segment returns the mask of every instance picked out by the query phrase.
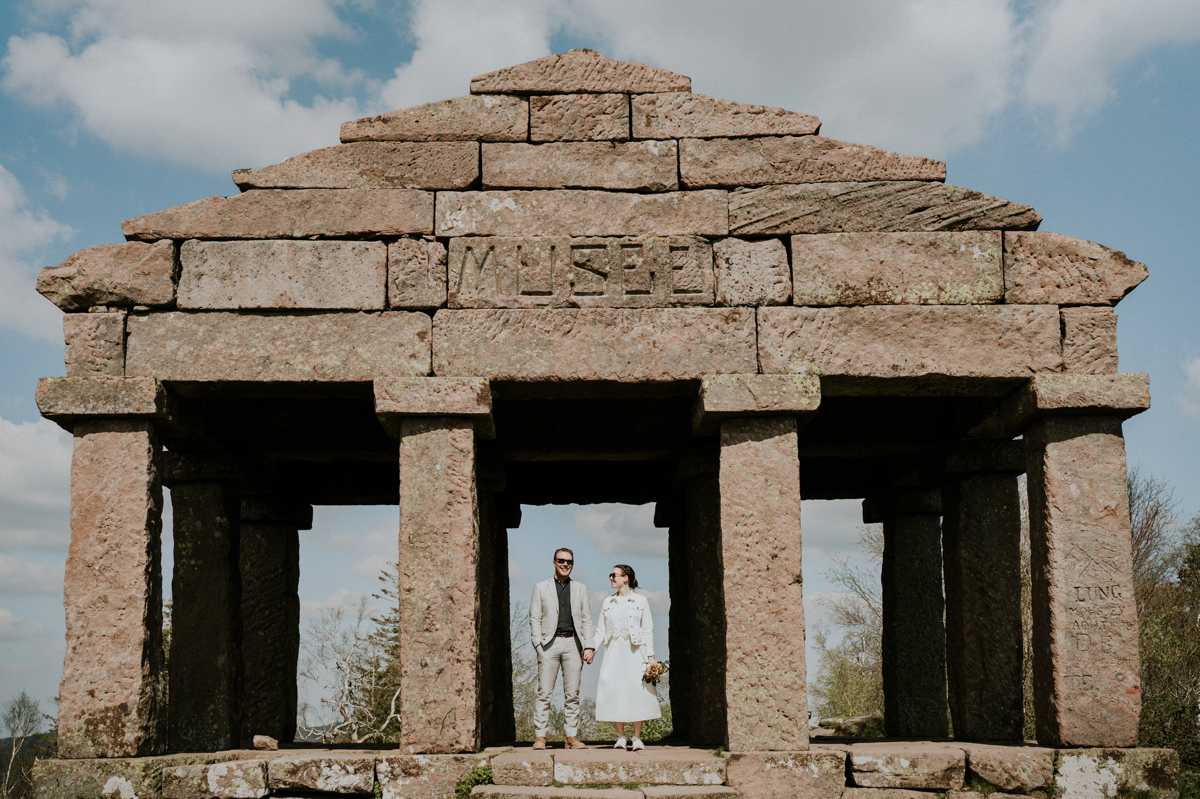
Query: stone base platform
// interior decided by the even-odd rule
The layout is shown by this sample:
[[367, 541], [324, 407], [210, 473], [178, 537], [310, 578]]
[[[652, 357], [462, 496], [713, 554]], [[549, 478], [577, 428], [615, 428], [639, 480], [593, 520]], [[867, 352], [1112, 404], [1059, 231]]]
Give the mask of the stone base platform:
[[842, 740], [815, 744], [805, 751], [720, 753], [684, 747], [652, 746], [637, 754], [598, 746], [590, 749], [534, 751], [526, 746], [494, 747], [473, 755], [405, 755], [392, 748], [360, 749], [285, 748], [275, 751], [242, 750], [154, 757], [39, 761], [34, 770], [36, 799], [259, 799], [336, 794], [387, 799], [445, 799], [454, 795], [456, 784], [475, 767], [490, 767], [493, 784], [476, 786], [472, 793], [483, 799], [672, 799], [684, 797], [770, 799], [977, 799], [995, 793], [994, 799], [1113, 799], [1132, 795], [1144, 799], [1177, 799], [1178, 756], [1167, 749], [1052, 749], [1030, 745], [993, 745], [946, 741]]

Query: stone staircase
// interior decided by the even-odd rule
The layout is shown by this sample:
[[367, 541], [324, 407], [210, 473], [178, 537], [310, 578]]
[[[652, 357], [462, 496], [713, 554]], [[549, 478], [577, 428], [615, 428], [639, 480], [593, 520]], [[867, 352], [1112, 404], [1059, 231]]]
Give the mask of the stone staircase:
[[738, 793], [725, 784], [726, 760], [704, 750], [676, 747], [649, 747], [637, 753], [611, 749], [520, 751], [496, 755], [491, 761], [494, 784], [474, 787], [472, 794], [483, 799], [526, 799], [533, 797], [564, 799], [682, 799], [696, 797], [707, 799], [736, 799]]

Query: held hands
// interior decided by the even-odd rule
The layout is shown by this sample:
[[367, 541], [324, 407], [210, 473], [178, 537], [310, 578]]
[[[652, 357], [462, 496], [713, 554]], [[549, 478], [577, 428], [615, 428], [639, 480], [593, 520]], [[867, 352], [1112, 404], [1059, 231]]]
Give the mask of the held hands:
[[593, 662], [595, 650], [591, 648], [586, 648], [583, 652], [581, 657], [584, 663], [589, 664]]

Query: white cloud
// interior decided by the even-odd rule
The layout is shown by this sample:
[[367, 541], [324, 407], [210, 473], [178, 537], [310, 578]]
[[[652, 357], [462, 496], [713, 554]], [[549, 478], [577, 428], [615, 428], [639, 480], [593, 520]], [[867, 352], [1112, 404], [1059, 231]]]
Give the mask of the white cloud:
[[1060, 0], [1040, 8], [1029, 21], [1028, 65], [1021, 88], [1023, 100], [1032, 108], [1049, 112], [1060, 140], [1065, 141], [1089, 115], [1094, 113], [1115, 95], [1114, 79], [1117, 72], [1148, 51], [1159, 46], [1187, 44], [1200, 38], [1200, 5], [1192, 0], [1143, 0], [1135, 4], [1120, 0]]
[[614, 504], [599, 504], [580, 507], [574, 514], [573, 531], [592, 537], [600, 554], [614, 555], [618, 561], [627, 562], [637, 571], [636, 558], [661, 558], [667, 555], [667, 530], [653, 527], [654, 505], [637, 506]]
[[1185, 362], [1183, 367], [1186, 378], [1185, 389], [1185, 395], [1178, 398], [1180, 405], [1186, 414], [1200, 419], [1200, 357]]
[[48, 420], [17, 424], [0, 418], [0, 551], [11, 551], [17, 547], [64, 552], [69, 539], [69, 490], [72, 437]]
[[337, 14], [338, 0], [213, 0], [203, 3], [173, 0], [74, 0], [68, 4], [70, 34], [62, 36], [39, 31], [10, 38], [4, 62], [4, 87], [32, 104], [63, 104], [76, 112], [84, 127], [113, 147], [141, 155], [155, 156], [205, 169], [263, 165], [305, 150], [336, 143], [340, 122], [359, 116], [357, 100], [347, 96], [335, 100], [317, 95], [308, 106], [287, 96], [296, 80], [307, 79], [337, 94], [363, 82], [361, 76], [316, 53], [318, 39], [351, 35]]
[[41, 622], [31, 618], [17, 616], [7, 609], [0, 608], [0, 640], [11, 640], [34, 637], [46, 634], [47, 630]]
[[0, 325], [27, 335], [57, 341], [62, 339], [61, 313], [49, 302], [36, 293], [35, 286], [39, 265], [30, 260], [44, 246], [74, 234], [71, 228], [56, 221], [46, 214], [30, 208], [25, 192], [16, 177], [0, 164], [0, 242], [4, 243], [0, 250]]
[[[358, 606], [364, 595], [359, 593], [351, 592], [344, 588], [339, 587], [333, 594], [327, 595], [324, 599], [304, 601], [300, 601], [301, 618], [305, 620], [314, 620], [319, 619], [324, 611], [343, 610], [351, 620]], [[368, 615], [372, 611], [368, 608]]]
[[61, 595], [63, 586], [63, 569], [61, 564], [53, 566], [49, 564], [30, 560], [22, 556], [0, 553], [0, 595], [16, 596], [41, 595]]

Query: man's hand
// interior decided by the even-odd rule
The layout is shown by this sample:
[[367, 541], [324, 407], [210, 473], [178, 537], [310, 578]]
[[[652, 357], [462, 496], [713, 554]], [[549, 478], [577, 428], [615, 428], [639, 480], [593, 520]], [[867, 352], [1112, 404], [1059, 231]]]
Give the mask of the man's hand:
[[591, 648], [586, 648], [582, 654], [582, 659], [584, 663], [590, 664], [593, 662], [595, 650]]

